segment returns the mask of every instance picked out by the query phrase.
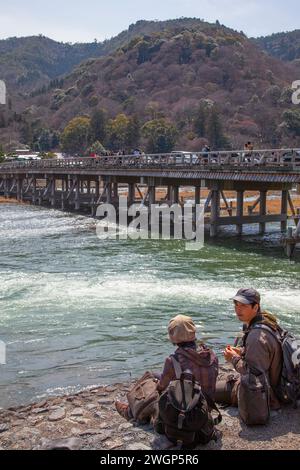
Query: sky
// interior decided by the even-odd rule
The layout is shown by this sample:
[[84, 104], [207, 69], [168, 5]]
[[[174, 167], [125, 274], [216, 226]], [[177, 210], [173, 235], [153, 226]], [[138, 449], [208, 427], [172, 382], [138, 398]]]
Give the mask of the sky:
[[150, 20], [163, 20], [183, 17], [197, 17], [213, 23], [218, 19], [222, 24], [255, 37], [285, 31], [289, 31], [300, 28], [300, 0], [154, 0], [52, 0], [0, 0], [0, 38], [3, 39], [14, 36], [26, 36], [42, 34], [55, 40], [66, 42], [90, 42], [96, 39], [100, 41], [111, 38], [127, 28], [131, 24], [141, 19]]

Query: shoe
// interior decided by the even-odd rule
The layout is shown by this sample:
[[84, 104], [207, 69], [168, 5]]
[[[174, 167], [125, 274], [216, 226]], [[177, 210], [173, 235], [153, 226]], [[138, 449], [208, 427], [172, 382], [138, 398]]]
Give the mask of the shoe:
[[118, 413], [125, 419], [129, 421], [131, 419], [129, 413], [129, 405], [121, 402], [119, 401], [115, 401], [115, 407]]

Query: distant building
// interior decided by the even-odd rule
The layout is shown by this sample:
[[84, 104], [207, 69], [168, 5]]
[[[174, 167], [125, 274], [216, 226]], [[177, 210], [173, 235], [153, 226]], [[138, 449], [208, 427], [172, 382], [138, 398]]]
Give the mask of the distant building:
[[29, 149], [17, 149], [13, 150], [14, 155], [27, 155], [32, 151]]
[[26, 149], [17, 149], [13, 151], [13, 158], [18, 159], [41, 159], [38, 157], [39, 153], [40, 152], [32, 152], [30, 148], [29, 150], [28, 148]]

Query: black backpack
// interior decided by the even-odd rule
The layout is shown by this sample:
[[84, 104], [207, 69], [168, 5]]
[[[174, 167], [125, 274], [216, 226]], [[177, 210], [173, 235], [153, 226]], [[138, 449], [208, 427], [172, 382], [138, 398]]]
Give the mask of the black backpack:
[[256, 324], [252, 327], [256, 329], [259, 328], [270, 332], [277, 340], [281, 345], [283, 356], [283, 362], [280, 380], [275, 392], [279, 400], [283, 403], [292, 403], [295, 409], [297, 406], [297, 400], [300, 399], [300, 341], [291, 333], [278, 326], [276, 332], [269, 326], [263, 323], [254, 323]]
[[[184, 447], [188, 448], [192, 448], [199, 444], [206, 444], [212, 440], [217, 440], [215, 428], [215, 425], [220, 423], [222, 419], [220, 412], [213, 401], [202, 392], [200, 383], [198, 383], [190, 370], [182, 371], [181, 366], [174, 356], [171, 357], [176, 376], [175, 380], [171, 381], [168, 387], [161, 395], [159, 401], [159, 419], [163, 425], [164, 432], [170, 441], [176, 443], [181, 442]], [[218, 413], [218, 417], [213, 419], [209, 410], [214, 408]]]

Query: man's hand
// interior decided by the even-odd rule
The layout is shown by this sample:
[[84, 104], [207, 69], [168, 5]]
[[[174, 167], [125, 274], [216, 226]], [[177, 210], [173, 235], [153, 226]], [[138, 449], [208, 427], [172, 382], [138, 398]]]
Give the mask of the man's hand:
[[236, 350], [240, 348], [232, 348], [231, 346], [227, 346], [223, 353], [226, 361], [231, 362], [234, 356], [235, 357], [240, 357], [240, 353], [239, 349], [237, 352]]
[[231, 351], [232, 349], [235, 353], [236, 352], [237, 355], [241, 356], [242, 352], [242, 348], [236, 347], [231, 347]]

